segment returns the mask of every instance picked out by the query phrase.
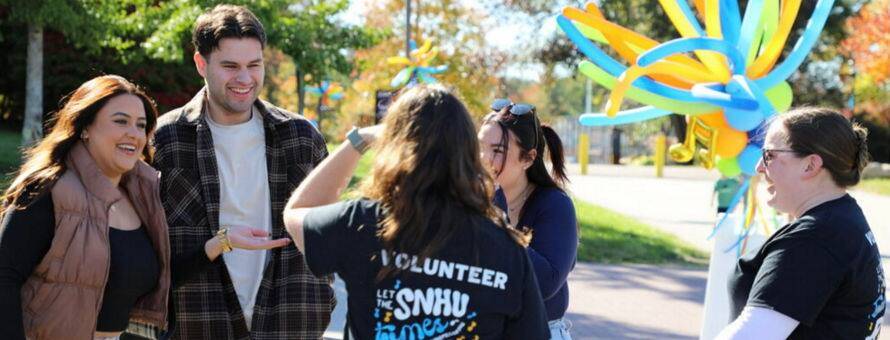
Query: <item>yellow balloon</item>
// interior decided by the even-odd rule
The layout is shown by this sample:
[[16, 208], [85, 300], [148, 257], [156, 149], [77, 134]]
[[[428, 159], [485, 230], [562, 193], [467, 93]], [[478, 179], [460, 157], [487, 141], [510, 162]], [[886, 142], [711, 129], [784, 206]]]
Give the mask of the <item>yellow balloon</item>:
[[[692, 24], [686, 17], [675, 0], [659, 0], [660, 3], [671, 21], [683, 37], [699, 37], [698, 32], [693, 28]], [[695, 53], [707, 69], [724, 83], [728, 82], [731, 75], [728, 65], [724, 57], [718, 53], [710, 51], [695, 51]], [[704, 6], [697, 1], [696, 6], [706, 19], [706, 24], [711, 20], [716, 20], [717, 24], [716, 28], [719, 33], [719, 14], [713, 19], [709, 19], [708, 13], [703, 13]], [[714, 23], [707, 26], [713, 27]]]
[[395, 57], [391, 57], [387, 58], [387, 63], [390, 64], [395, 64], [410, 65], [411, 61], [407, 58], [399, 56]]
[[801, 0], [788, 0], [783, 2], [781, 10], [778, 28], [767, 45], [765, 50], [761, 55], [757, 57], [754, 63], [748, 68], [746, 73], [749, 78], [756, 79], [765, 75], [774, 65], [780, 55], [791, 30], [801, 4]]
[[[634, 46], [630, 49], [643, 51], [648, 50], [659, 45], [659, 42], [639, 34], [633, 31], [608, 21], [603, 18], [581, 10], [576, 8], [566, 7], [563, 11], [563, 15], [569, 19], [581, 23], [599, 31], [609, 40], [613, 47], [616, 46], [615, 41], [619, 41], [629, 46]], [[706, 67], [696, 60], [684, 55], [673, 55], [666, 59], [687, 65], [696, 69], [700, 72], [709, 72]], [[627, 59], [631, 64], [635, 62], [637, 58]], [[729, 73], [724, 80], [728, 81]], [[588, 8], [595, 5], [588, 4]]]

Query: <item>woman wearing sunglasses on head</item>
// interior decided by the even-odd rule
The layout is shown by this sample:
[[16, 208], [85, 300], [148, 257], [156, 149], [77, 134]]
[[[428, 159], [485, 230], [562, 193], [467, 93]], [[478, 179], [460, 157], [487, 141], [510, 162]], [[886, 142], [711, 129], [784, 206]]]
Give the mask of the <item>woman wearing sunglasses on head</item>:
[[769, 125], [763, 147], [763, 156], [756, 170], [764, 175], [768, 194], [767, 203], [778, 211], [790, 214], [791, 222], [776, 231], [756, 253], [740, 259], [729, 283], [733, 322], [723, 330], [717, 339], [874, 339], [880, 331], [885, 308], [885, 287], [880, 254], [869, 226], [857, 202], [847, 194], [847, 188], [859, 183], [861, 171], [867, 163], [866, 130], [832, 110], [823, 108], [800, 108], [779, 116]]
[[[337, 272], [345, 281], [348, 294], [347, 333], [350, 339], [545, 339], [549, 336], [543, 304], [531, 262], [524, 249], [529, 237], [510, 227], [499, 210], [492, 205], [493, 183], [479, 158], [479, 144], [474, 140], [475, 126], [465, 107], [455, 95], [440, 85], [420, 85], [402, 93], [389, 109], [381, 127], [353, 129], [345, 142], [313, 170], [294, 192], [284, 212], [285, 224], [311, 271], [318, 276]], [[369, 178], [361, 184], [362, 199], [337, 202], [368, 143], [375, 145], [376, 157]]]
[[[533, 263], [547, 312], [552, 339], [571, 339], [566, 322], [563, 318], [568, 306], [569, 297], [567, 277], [574, 266], [579, 239], [577, 222], [572, 201], [565, 191], [567, 179], [561, 140], [553, 129], [540, 123], [533, 106], [526, 104], [514, 104], [506, 99], [497, 99], [491, 106], [492, 112], [487, 115], [478, 134], [482, 152], [481, 157], [506, 196], [509, 220], [520, 228], [530, 228], [534, 235], [527, 251]], [[548, 172], [544, 159], [545, 152], [549, 154], [553, 173]]]

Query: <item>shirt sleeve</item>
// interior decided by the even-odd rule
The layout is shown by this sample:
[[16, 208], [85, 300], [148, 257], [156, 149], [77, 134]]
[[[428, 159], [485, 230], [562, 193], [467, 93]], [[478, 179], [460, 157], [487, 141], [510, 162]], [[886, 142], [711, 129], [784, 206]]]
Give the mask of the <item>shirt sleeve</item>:
[[552, 297], [565, 284], [568, 275], [575, 263], [578, 243], [578, 229], [574, 206], [570, 198], [562, 194], [558, 195], [554, 194], [546, 196], [544, 200], [540, 200], [534, 203], [540, 206], [535, 209], [537, 216], [529, 222], [534, 230], [531, 246], [526, 249], [533, 264], [542, 295], [545, 300]]
[[739, 317], [727, 326], [715, 339], [720, 340], [752, 339], [775, 340], [788, 338], [797, 326], [799, 322], [779, 312], [765, 308], [755, 307], [745, 307]]
[[825, 246], [810, 238], [788, 237], [774, 242], [770, 247], [753, 283], [746, 307], [762, 307], [772, 309], [810, 327], [842, 281], [845, 271], [846, 265], [833, 256]]
[[549, 339], [550, 335], [546, 312], [533, 268], [531, 262], [527, 256], [522, 256], [524, 264], [524, 276], [522, 286], [522, 302], [519, 313], [514, 317], [507, 319], [505, 326], [504, 339]]
[[[171, 288], [174, 289], [180, 287], [210, 268], [215, 261], [210, 261], [204, 247], [202, 246], [196, 248], [189, 252], [184, 253], [178, 256], [174, 256], [171, 260]], [[222, 253], [217, 259], [222, 258]]]
[[341, 269], [343, 249], [350, 249], [350, 243], [353, 239], [349, 237], [348, 229], [350, 225], [351, 216], [356, 209], [357, 201], [345, 201], [324, 206], [313, 208], [308, 212], [303, 221], [304, 245], [305, 260], [309, 269], [314, 275], [319, 276], [330, 274]]
[[0, 225], [0, 334], [3, 334], [5, 339], [24, 339], [24, 327], [22, 315], [22, 309], [21, 290], [24, 283], [49, 250], [53, 240], [55, 227], [54, 209], [50, 192], [43, 195], [26, 208], [22, 210], [10, 210]]

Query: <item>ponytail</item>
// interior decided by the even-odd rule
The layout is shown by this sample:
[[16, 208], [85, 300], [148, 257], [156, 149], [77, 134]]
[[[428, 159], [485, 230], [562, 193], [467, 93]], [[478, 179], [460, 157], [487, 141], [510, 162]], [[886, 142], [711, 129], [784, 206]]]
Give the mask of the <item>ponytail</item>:
[[541, 124], [541, 128], [546, 144], [552, 166], [552, 177], [559, 187], [564, 189], [568, 181], [565, 164], [565, 160], [564, 151], [561, 140], [557, 133], [549, 126], [545, 124]]
[[[568, 180], [566, 172], [563, 147], [560, 139], [557, 133], [549, 126], [542, 124], [540, 126], [543, 139], [536, 148], [538, 155], [531, 166], [526, 171], [529, 181], [539, 187], [554, 187], [564, 191]], [[549, 153], [552, 166], [552, 173], [549, 173], [544, 162], [544, 155], [545, 147]]]

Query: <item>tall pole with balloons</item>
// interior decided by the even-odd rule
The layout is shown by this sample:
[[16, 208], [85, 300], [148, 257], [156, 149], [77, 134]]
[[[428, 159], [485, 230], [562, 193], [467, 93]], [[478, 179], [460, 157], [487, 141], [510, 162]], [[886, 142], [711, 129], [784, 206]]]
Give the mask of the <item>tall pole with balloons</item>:
[[[681, 114], [687, 116], [688, 128], [684, 140], [668, 149], [670, 157], [679, 163], [695, 159], [707, 169], [715, 167], [724, 176], [733, 177], [743, 174], [748, 176], [730, 202], [730, 213], [742, 202], [742, 219], [727, 212], [715, 225], [709, 239], [717, 235], [711, 259], [705, 298], [705, 313], [701, 335], [705, 339], [713, 338], [728, 321], [728, 297], [725, 289], [729, 271], [738, 255], [758, 249], [764, 238], [749, 239], [756, 218], [763, 227], [765, 235], [770, 233], [769, 223], [756, 202], [754, 192], [756, 185], [755, 168], [762, 154], [763, 131], [769, 118], [788, 109], [792, 102], [792, 89], [786, 81], [804, 60], [816, 42], [832, 9], [835, 0], [817, 0], [805, 29], [783, 60], [777, 64], [789, 37], [803, 0], [748, 0], [743, 14], [737, 0], [693, 0], [698, 18], [687, 0], [658, 0], [681, 37], [661, 43], [609, 21], [595, 3], [589, 3], [582, 9], [567, 6], [557, 18], [558, 26], [588, 59], [580, 62], [578, 68], [581, 73], [612, 91], [602, 113], [585, 113], [579, 117], [580, 124], [588, 126], [610, 126], [639, 122], [670, 114]], [[630, 98], [644, 106], [621, 111], [624, 98]], [[625, 61], [619, 61], [604, 52], [597, 44], [609, 46]], [[738, 219], [738, 228], [724, 227], [733, 224]]]
[[[735, 0], [693, 0], [704, 27], [699, 21], [686, 0], [659, 0], [661, 5], [682, 37], [664, 42], [659, 42], [609, 21], [595, 3], [589, 3], [582, 9], [567, 6], [557, 18], [558, 26], [587, 58], [578, 65], [579, 72], [612, 91], [603, 113], [581, 115], [579, 123], [588, 126], [606, 126], [633, 123], [674, 113], [686, 115], [689, 127], [685, 141], [670, 148], [670, 157], [677, 162], [685, 162], [695, 158], [706, 168], [716, 167], [724, 176], [733, 177], [743, 174], [753, 176], [762, 150], [762, 131], [768, 118], [790, 108], [793, 92], [786, 81], [804, 60], [816, 42], [831, 11], [834, 0], [818, 0], [804, 32], [781, 63], [777, 63], [789, 36], [802, 0], [749, 0], [743, 14]], [[745, 208], [744, 226], [748, 229], [753, 221], [756, 207]], [[621, 105], [627, 97], [645, 106], [621, 111]], [[605, 53], [596, 43], [609, 46], [623, 59], [623, 63]], [[748, 179], [733, 201], [736, 205], [752, 186]], [[744, 241], [741, 237], [730, 249], [738, 247]]]

